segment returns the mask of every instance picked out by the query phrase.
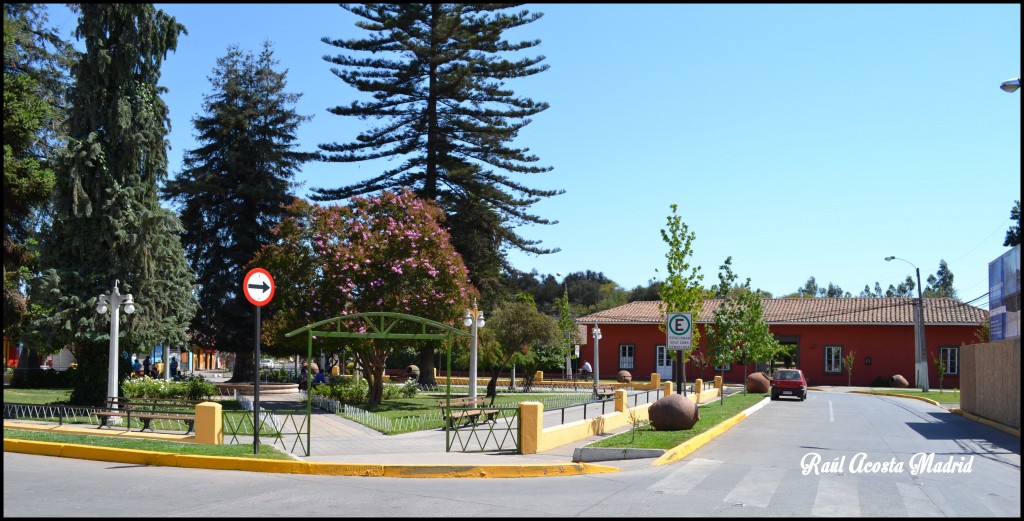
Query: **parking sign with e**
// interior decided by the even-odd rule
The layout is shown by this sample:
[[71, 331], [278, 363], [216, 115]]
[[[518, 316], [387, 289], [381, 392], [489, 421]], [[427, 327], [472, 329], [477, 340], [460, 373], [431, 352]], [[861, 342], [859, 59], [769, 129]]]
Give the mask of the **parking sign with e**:
[[667, 344], [666, 348], [669, 350], [680, 350], [685, 351], [691, 349], [692, 339], [692, 313], [669, 313], [667, 316]]

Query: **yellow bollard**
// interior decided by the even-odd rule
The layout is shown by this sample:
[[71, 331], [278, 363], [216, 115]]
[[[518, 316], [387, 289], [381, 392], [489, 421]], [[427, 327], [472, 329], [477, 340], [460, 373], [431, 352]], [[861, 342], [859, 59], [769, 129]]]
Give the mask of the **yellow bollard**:
[[722, 376], [715, 376], [714, 379], [715, 383], [714, 384], [715, 388], [719, 389], [721, 392], [723, 383]]
[[194, 426], [196, 442], [202, 444], [219, 445], [223, 444], [222, 405], [215, 402], [204, 402], [197, 404], [195, 412], [195, 422]]
[[539, 443], [543, 426], [543, 404], [539, 402], [520, 402], [519, 407], [519, 426], [520, 430], [519, 451], [520, 454], [535, 454], [539, 452]]

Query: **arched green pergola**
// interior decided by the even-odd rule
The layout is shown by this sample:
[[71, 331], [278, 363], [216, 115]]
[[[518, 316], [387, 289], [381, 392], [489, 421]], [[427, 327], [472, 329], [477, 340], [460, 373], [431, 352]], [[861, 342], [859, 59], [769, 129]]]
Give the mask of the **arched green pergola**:
[[[335, 317], [308, 325], [284, 334], [287, 339], [306, 332], [307, 338], [307, 360], [312, 359], [312, 337], [401, 340], [448, 340], [446, 380], [446, 401], [450, 406], [451, 340], [452, 335], [470, 337], [471, 333], [425, 318], [396, 312], [368, 312]], [[365, 326], [366, 332], [342, 331], [342, 323], [357, 321]], [[418, 326], [419, 332], [395, 332], [396, 326], [411, 323]], [[307, 417], [311, 416], [311, 378], [307, 378]], [[309, 445], [310, 434], [307, 430], [307, 448]], [[410, 330], [403, 327], [402, 330]]]

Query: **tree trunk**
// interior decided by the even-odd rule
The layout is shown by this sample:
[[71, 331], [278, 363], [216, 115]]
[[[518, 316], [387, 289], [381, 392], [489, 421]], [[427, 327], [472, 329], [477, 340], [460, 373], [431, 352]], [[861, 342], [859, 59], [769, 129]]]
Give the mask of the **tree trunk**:
[[436, 384], [434, 376], [435, 360], [435, 347], [433, 342], [427, 342], [427, 345], [421, 346], [419, 350], [419, 361], [417, 365], [420, 369], [420, 373], [418, 378], [418, 382], [421, 387], [430, 388], [434, 387]]
[[235, 353], [234, 367], [232, 369], [232, 377], [228, 382], [235, 383], [250, 383], [254, 382], [255, 374], [255, 345], [252, 351], [246, 350]]

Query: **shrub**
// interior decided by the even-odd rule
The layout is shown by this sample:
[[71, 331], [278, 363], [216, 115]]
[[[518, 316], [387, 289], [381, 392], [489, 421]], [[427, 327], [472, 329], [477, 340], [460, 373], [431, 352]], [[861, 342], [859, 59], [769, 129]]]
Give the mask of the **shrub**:
[[216, 387], [200, 375], [181, 377], [169, 382], [162, 379], [155, 379], [148, 377], [137, 378], [124, 381], [122, 385], [124, 396], [128, 398], [167, 398], [197, 400], [210, 398], [217, 393]]

